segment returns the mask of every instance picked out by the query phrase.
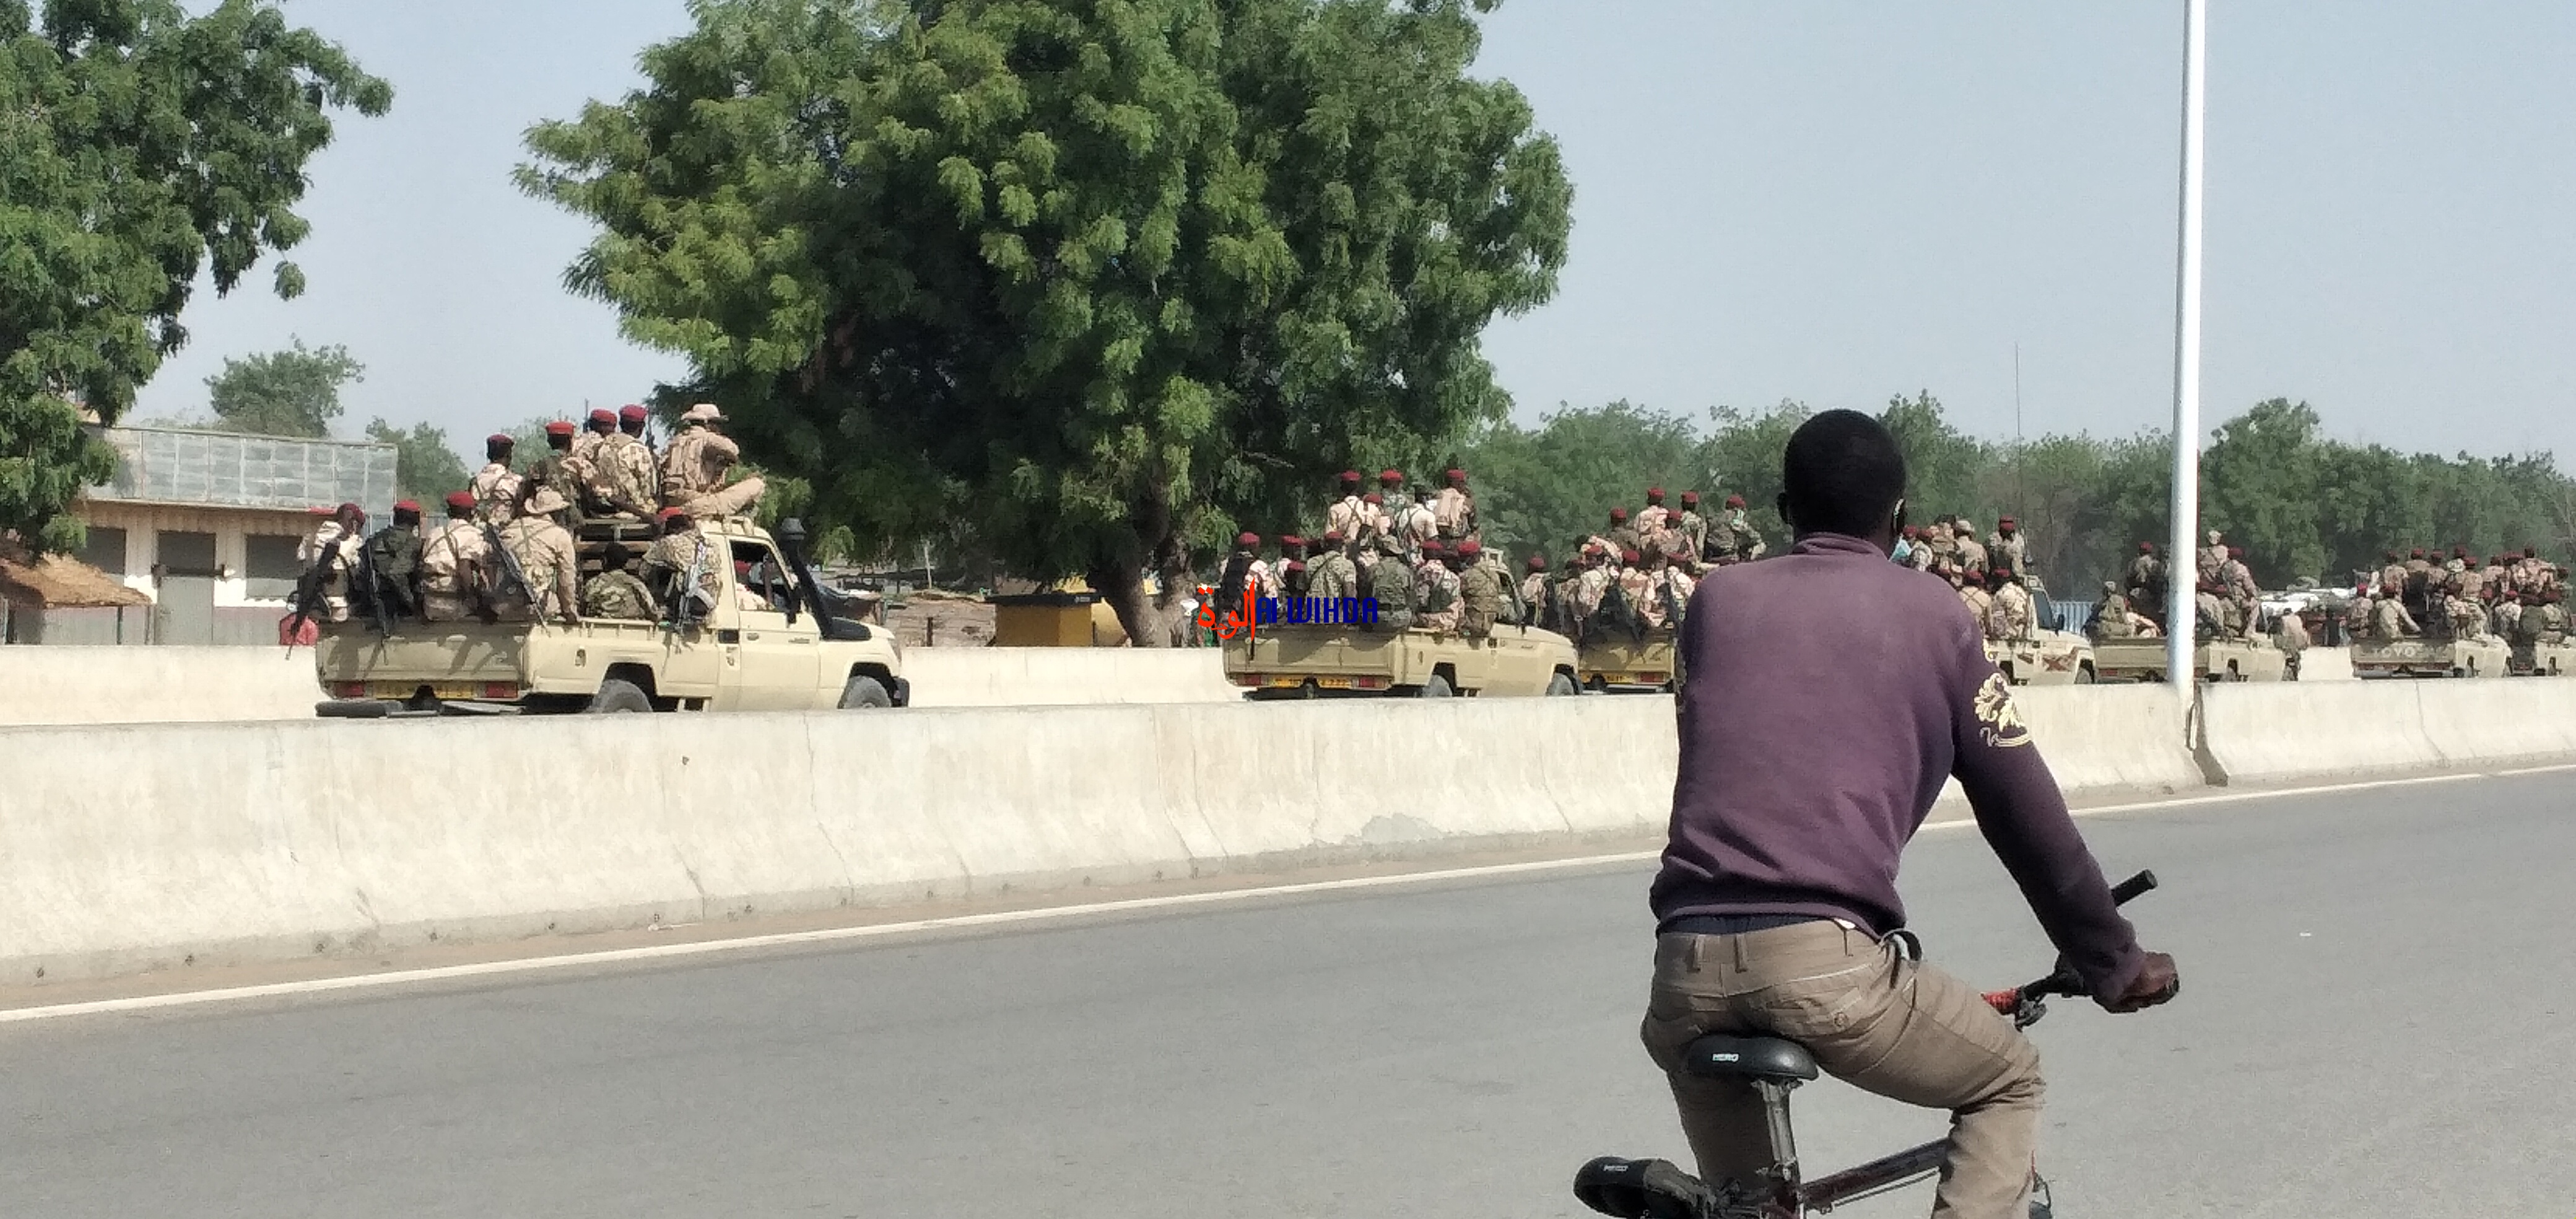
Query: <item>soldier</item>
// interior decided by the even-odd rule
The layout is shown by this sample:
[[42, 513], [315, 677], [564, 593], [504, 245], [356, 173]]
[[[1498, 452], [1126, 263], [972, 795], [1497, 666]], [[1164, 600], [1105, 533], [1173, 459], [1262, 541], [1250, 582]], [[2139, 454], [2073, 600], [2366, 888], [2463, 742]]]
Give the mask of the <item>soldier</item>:
[[2368, 637], [2372, 628], [2373, 608], [2373, 596], [2378, 595], [2374, 589], [2365, 589], [2346, 603], [2343, 619], [2344, 632], [2349, 640], [2358, 640]]
[[500, 525], [508, 522], [518, 503], [523, 479], [509, 467], [516, 441], [505, 433], [487, 436], [487, 464], [472, 477], [470, 487], [477, 498], [477, 519], [485, 524]]
[[1968, 580], [1963, 570], [1953, 563], [1942, 569], [1946, 577], [1960, 596], [1974, 621], [1980, 624], [1981, 633], [1988, 617], [1992, 602], [1991, 597], [1983, 588], [1982, 583]]
[[2031, 596], [2017, 575], [2004, 566], [1989, 569], [1988, 580], [1991, 600], [1986, 620], [1987, 638], [2004, 641], [2023, 642], [2033, 638], [2035, 608]]
[[570, 626], [579, 624], [578, 560], [571, 535], [552, 518], [567, 506], [554, 489], [534, 480], [527, 480], [509, 523], [500, 529], [501, 544], [517, 562], [527, 597], [522, 597], [518, 588], [504, 588], [495, 599], [495, 612], [505, 620], [542, 619], [551, 614]]
[[1640, 551], [1644, 549], [1642, 539], [1631, 522], [1628, 511], [1625, 507], [1613, 507], [1608, 514], [1608, 525], [1601, 537], [1611, 548], [1611, 553], [1615, 555], [1625, 551]]
[[1375, 600], [1379, 625], [1391, 631], [1403, 631], [1414, 625], [1414, 582], [1412, 569], [1406, 558], [1406, 543], [1394, 532], [1380, 535], [1377, 541], [1378, 558], [1366, 569], [1364, 596]]
[[2095, 640], [2136, 638], [2139, 633], [2127, 599], [2120, 590], [2118, 582], [2105, 580], [2102, 585], [2102, 595], [2095, 608], [2088, 633]]
[[1695, 562], [1705, 565], [1713, 561], [1708, 549], [1709, 523], [1698, 511], [1700, 496], [1696, 491], [1684, 491], [1681, 496], [1682, 506], [1675, 523], [1685, 540], [1690, 554]]
[[766, 489], [764, 481], [755, 474], [728, 485], [724, 479], [740, 458], [739, 446], [715, 429], [726, 418], [712, 402], [693, 405], [682, 417], [683, 432], [671, 442], [661, 461], [660, 490], [665, 506], [682, 508], [694, 516], [738, 516], [749, 512]]
[[632, 550], [614, 539], [601, 548], [601, 571], [581, 584], [580, 610], [586, 617], [651, 622], [660, 618], [660, 608], [648, 587], [628, 569], [634, 558]]
[[2534, 636], [2537, 643], [2552, 645], [2563, 643], [2567, 637], [2569, 618], [2561, 603], [2562, 595], [2558, 590], [2553, 589], [2535, 594], [2538, 604], [2525, 615], [2536, 620]]
[[2296, 680], [2301, 662], [2301, 655], [2312, 643], [2302, 614], [2295, 612], [2284, 612], [2280, 616], [2274, 639], [2275, 644], [2285, 653], [2285, 679]]
[[2402, 595], [2408, 572], [2396, 549], [2385, 551], [2385, 563], [2377, 575], [2375, 587], [2392, 595]]
[[1662, 563], [1662, 556], [1649, 552], [1623, 570], [1621, 578], [1622, 591], [1633, 607], [1643, 630], [1658, 630], [1672, 624], [1672, 615], [1663, 595], [1667, 587], [1664, 572], [1669, 569]]
[[1384, 507], [1384, 498], [1379, 492], [1371, 492], [1361, 497], [1362, 507], [1359, 530], [1350, 539], [1360, 553], [1358, 561], [1363, 567], [1374, 561], [1371, 556], [1377, 553], [1377, 540], [1390, 532], [1391, 520]]
[[344, 623], [349, 618], [349, 597], [359, 565], [364, 538], [365, 513], [354, 503], [342, 503], [317, 525], [315, 532], [299, 545], [298, 560], [304, 571], [295, 593], [299, 610], [308, 622]]
[[1526, 562], [1527, 573], [1520, 583], [1519, 596], [1523, 611], [1521, 620], [1524, 625], [1545, 626], [1552, 620], [1554, 582], [1549, 578], [1547, 560], [1543, 554], [1532, 554]]
[[2196, 616], [2196, 638], [2203, 640], [2232, 637], [2238, 633], [2239, 627], [2233, 603], [2226, 599], [2224, 585], [2203, 579], [2196, 584], [2195, 612]]
[[422, 615], [424, 621], [460, 621], [475, 614], [485, 598], [488, 543], [473, 516], [478, 503], [471, 491], [456, 491], [445, 497], [446, 521], [423, 540], [419, 567]]
[[1338, 532], [1343, 538], [1359, 538], [1364, 534], [1368, 513], [1368, 506], [1361, 497], [1361, 474], [1355, 470], [1345, 470], [1338, 477], [1338, 496], [1328, 509], [1326, 523], [1329, 532]]
[[1572, 614], [1579, 632], [1588, 636], [1593, 630], [1616, 582], [1617, 572], [1610, 551], [1596, 541], [1588, 544], [1581, 554], [1581, 567], [1572, 590]]
[[1281, 558], [1273, 567], [1272, 596], [1282, 598], [1301, 597], [1305, 595], [1306, 563], [1306, 544], [1301, 535], [1289, 534], [1281, 536], [1280, 543]]
[[2522, 551], [2521, 556], [2515, 566], [2520, 573], [2521, 587], [2527, 589], [2540, 589], [2543, 584], [2544, 566], [2536, 556], [2536, 548], [2527, 546]]
[[1454, 632], [1459, 628], [1461, 619], [1461, 581], [1450, 563], [1449, 548], [1436, 538], [1423, 543], [1422, 558], [1414, 572], [1413, 595], [1417, 625], [1436, 632]]
[[1524, 622], [1523, 607], [1514, 578], [1514, 574], [1506, 564], [1505, 552], [1501, 547], [1484, 548], [1479, 541], [1475, 562], [1488, 569], [1498, 590], [1501, 607], [1497, 621], [1505, 624]]
[[1605, 597], [1605, 606], [1615, 605], [1614, 624], [1636, 636], [1653, 625], [1656, 619], [1651, 618], [1653, 581], [1643, 567], [1643, 555], [1633, 547], [1620, 552], [1618, 567], [1613, 571], [1610, 585], [1617, 593], [1615, 602]]
[[1466, 538], [1458, 543], [1456, 550], [1458, 564], [1460, 632], [1471, 638], [1489, 637], [1498, 621], [1504, 619], [1506, 591], [1503, 581], [1491, 565], [1482, 561], [1484, 552], [1478, 539]]
[[1651, 555], [1672, 552], [1678, 543], [1678, 531], [1673, 527], [1674, 515], [1664, 504], [1665, 493], [1661, 487], [1650, 487], [1646, 494], [1646, 505], [1631, 518], [1641, 542], [1641, 553]]
[[1441, 539], [1453, 541], [1473, 535], [1477, 530], [1477, 518], [1473, 495], [1467, 488], [1467, 477], [1464, 470], [1452, 467], [1444, 471], [1445, 486], [1438, 492], [1434, 502], [1435, 526]]
[[2229, 546], [2227, 559], [2221, 564], [2220, 583], [2235, 615], [2236, 631], [2239, 637], [2250, 639], [2259, 619], [2259, 588], [2243, 558], [2242, 548]]
[[1330, 528], [1323, 535], [1321, 549], [1307, 568], [1307, 594], [1318, 599], [1336, 600], [1360, 597], [1358, 568], [1348, 553], [1345, 535], [1337, 528]]
[[526, 475], [526, 479], [553, 488], [567, 507], [555, 517], [556, 523], [570, 528], [578, 525], [580, 514], [578, 505], [583, 496], [583, 480], [579, 477], [584, 464], [570, 460], [576, 428], [570, 421], [556, 420], [543, 425], [549, 450]]
[[419, 570], [422, 547], [420, 506], [414, 501], [404, 500], [393, 504], [392, 525], [369, 538], [364, 545], [366, 562], [359, 568], [372, 574], [374, 587], [366, 592], [381, 605], [387, 618], [411, 617], [419, 612]]
[[1662, 568], [1661, 573], [1665, 588], [1669, 594], [1667, 609], [1671, 616], [1675, 630], [1680, 629], [1692, 595], [1696, 588], [1697, 578], [1684, 564], [1667, 562]]
[[1734, 562], [1749, 562], [1760, 558], [1767, 552], [1767, 546], [1757, 530], [1751, 525], [1744, 498], [1739, 494], [1731, 494], [1725, 501], [1725, 527], [1732, 549]]
[[1411, 504], [1404, 508], [1400, 527], [1406, 538], [1409, 548], [1417, 563], [1427, 561], [1428, 545], [1440, 539], [1436, 514], [1431, 504], [1431, 491], [1427, 488], [1418, 487], [1413, 490]]
[[2442, 568], [2447, 574], [2458, 575], [2469, 566], [2465, 545], [2455, 544], [2448, 559], [2444, 561]]
[[2223, 533], [2217, 530], [2210, 530], [2207, 534], [2208, 545], [2196, 554], [2198, 579], [2207, 582], [2217, 582], [2221, 579], [2220, 570], [2227, 558], [2227, 548], [2223, 543]]
[[659, 454], [647, 439], [646, 432], [650, 416], [649, 409], [639, 404], [625, 404], [617, 413], [619, 433], [635, 442], [652, 460], [647, 463], [648, 470], [656, 467]]
[[2393, 640], [2420, 634], [2420, 627], [2405, 607], [2400, 596], [2384, 594], [2374, 595], [2372, 606], [2371, 633], [2373, 637], [2382, 640]]
[[[647, 414], [642, 406], [630, 405], [609, 418], [608, 428], [592, 453], [587, 486], [602, 511], [641, 520], [652, 519], [660, 500], [661, 476], [657, 457], [640, 437]], [[594, 412], [595, 427], [606, 412]]]
[[664, 509], [658, 516], [661, 533], [642, 561], [643, 578], [659, 604], [667, 607], [673, 618], [683, 621], [698, 621], [717, 606], [723, 589], [717, 565], [723, 560], [689, 513], [680, 509]]
[[1959, 567], [1959, 553], [1954, 523], [1949, 517], [1935, 517], [1932, 522], [1921, 527], [1920, 536], [1923, 547], [1927, 552], [1926, 570], [1938, 572]]
[[1974, 525], [1967, 517], [1954, 517], [1952, 527], [1958, 556], [1956, 560], [1968, 582], [1982, 583], [1991, 564], [1987, 551], [1976, 539]]
[[616, 412], [603, 408], [591, 410], [586, 418], [586, 427], [573, 443], [569, 456], [586, 461], [591, 460], [602, 443], [617, 431], [618, 417]]
[[2132, 603], [2133, 611], [2143, 610], [2152, 618], [2160, 618], [2163, 612], [2163, 597], [2167, 590], [2165, 568], [2152, 541], [2140, 541], [2138, 545], [2139, 553], [2128, 569], [2126, 592]]
[[2442, 607], [2453, 637], [2463, 639], [2480, 639], [2487, 636], [2485, 613], [2477, 603], [2450, 590], [2443, 592]]
[[2410, 576], [2426, 574], [2433, 570], [2433, 564], [2426, 558], [2426, 551], [2422, 548], [2418, 547], [2410, 549], [2410, 556], [2404, 565]]
[[2009, 516], [2001, 516], [1997, 528], [1987, 539], [1985, 545], [1989, 564], [2007, 571], [2016, 578], [2026, 581], [2030, 574], [2027, 552], [2027, 538], [2018, 529], [2016, 518]]

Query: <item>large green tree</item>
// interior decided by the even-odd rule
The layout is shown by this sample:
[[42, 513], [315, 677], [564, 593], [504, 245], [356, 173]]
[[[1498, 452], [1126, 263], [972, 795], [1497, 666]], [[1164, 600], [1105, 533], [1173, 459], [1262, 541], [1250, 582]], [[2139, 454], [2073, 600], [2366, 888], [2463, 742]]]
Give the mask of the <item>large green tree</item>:
[[[1509, 406], [1477, 344], [1488, 320], [1544, 302], [1566, 253], [1571, 193], [1556, 150], [1512, 85], [1471, 77], [1481, 0], [692, 0], [695, 31], [644, 52], [646, 89], [533, 131], [522, 186], [598, 222], [605, 231], [569, 272], [571, 286], [616, 304], [629, 337], [691, 358], [695, 381], [664, 393], [721, 400], [749, 457], [811, 484], [818, 514], [879, 542], [922, 536], [962, 519], [1016, 571], [1043, 579], [1078, 573], [1110, 599], [1132, 639], [1155, 642], [1193, 555], [1244, 524], [1284, 518], [1340, 468], [1419, 461]], [[1139, 582], [1149, 569], [1165, 575], [1165, 602], [1149, 605]]]
[[340, 345], [309, 349], [298, 337], [289, 349], [224, 360], [222, 370], [206, 380], [210, 407], [220, 429], [285, 437], [328, 438], [333, 421], [341, 415], [340, 388], [351, 380], [363, 381], [364, 368]]
[[[309, 228], [292, 209], [306, 191], [305, 165], [332, 137], [331, 111], [349, 106], [372, 116], [388, 108], [392, 90], [311, 31], [291, 26], [268, 0], [225, 0], [191, 18], [175, 0], [0, 0], [0, 289], [0, 525], [55, 550], [74, 545], [80, 527], [62, 511], [80, 489], [112, 473], [110, 453], [79, 426], [83, 406], [112, 423], [186, 334], [178, 319], [202, 271], [221, 294], [233, 290], [266, 252], [294, 248]], [[279, 262], [272, 283], [282, 297], [298, 295], [304, 281], [292, 263]]]
[[422, 502], [434, 514], [432, 503], [450, 493], [467, 488], [471, 477], [443, 429], [419, 422], [408, 430], [399, 429], [378, 417], [367, 424], [363, 435], [369, 440], [393, 445], [396, 449], [397, 469], [396, 480], [398, 496]]

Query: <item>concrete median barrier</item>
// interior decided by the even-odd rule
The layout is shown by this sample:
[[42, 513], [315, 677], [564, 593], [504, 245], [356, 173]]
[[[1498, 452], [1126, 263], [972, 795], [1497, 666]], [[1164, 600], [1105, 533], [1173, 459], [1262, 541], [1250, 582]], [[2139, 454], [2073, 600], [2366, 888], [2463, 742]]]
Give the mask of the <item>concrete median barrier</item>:
[[[78, 978], [183, 964], [295, 958], [414, 944], [723, 920], [744, 915], [1039, 891], [1543, 844], [1652, 840], [1666, 820], [1675, 753], [1669, 697], [927, 709], [906, 713], [96, 726], [0, 729], [0, 851], [11, 880], [0, 891], [0, 979]], [[2069, 789], [2168, 788], [2193, 780], [2170, 694], [2146, 690], [2024, 692], [2032, 730]], [[1351, 783], [1348, 762], [1392, 741], [1420, 760], [1406, 798], [1392, 807]]]
[[45, 646], [0, 647], [0, 725], [224, 721], [310, 718], [322, 696], [310, 651], [267, 647]]
[[2230, 685], [2207, 688], [2201, 698], [2206, 745], [2223, 781], [2233, 783], [2296, 781], [2323, 777], [2415, 772], [2576, 758], [2576, 679], [2523, 678], [2499, 681], [2415, 680], [2390, 679], [2286, 686]]
[[1237, 701], [1241, 692], [1223, 677], [1219, 650], [1210, 648], [914, 648], [903, 654], [917, 707], [970, 707], [1115, 703], [1199, 703]]

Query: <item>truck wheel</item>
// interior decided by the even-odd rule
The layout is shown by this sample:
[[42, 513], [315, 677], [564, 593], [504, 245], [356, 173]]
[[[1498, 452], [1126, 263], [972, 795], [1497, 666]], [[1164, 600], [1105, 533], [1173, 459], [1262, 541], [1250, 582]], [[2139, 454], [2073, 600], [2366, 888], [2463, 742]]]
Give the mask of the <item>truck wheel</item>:
[[891, 695], [881, 682], [871, 676], [853, 675], [847, 680], [837, 705], [838, 709], [875, 709], [893, 707]]
[[639, 687], [623, 679], [610, 678], [602, 681], [597, 692], [583, 711], [593, 714], [616, 713], [648, 713], [654, 710], [651, 700]]
[[2084, 685], [2096, 684], [2098, 680], [2097, 670], [2090, 664], [2079, 666], [2075, 679], [2075, 684]]
[[1580, 690], [1569, 676], [1560, 672], [1552, 675], [1545, 691], [1545, 696], [1575, 696], [1580, 694]]
[[1435, 673], [1427, 677], [1419, 692], [1419, 696], [1425, 698], [1445, 698], [1453, 696], [1454, 690], [1444, 676]]

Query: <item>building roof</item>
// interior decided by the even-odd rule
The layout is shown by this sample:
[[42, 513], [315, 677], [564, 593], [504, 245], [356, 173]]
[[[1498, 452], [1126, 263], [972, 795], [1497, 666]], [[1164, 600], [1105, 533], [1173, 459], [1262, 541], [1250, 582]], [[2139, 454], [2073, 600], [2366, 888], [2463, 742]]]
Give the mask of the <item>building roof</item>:
[[118, 468], [108, 483], [86, 489], [85, 496], [95, 501], [290, 510], [355, 502], [375, 520], [388, 517], [395, 494], [396, 451], [392, 444], [291, 438], [161, 427], [114, 427], [97, 433], [118, 453]]
[[147, 605], [152, 600], [146, 594], [130, 588], [99, 569], [66, 556], [55, 555], [36, 557], [14, 542], [0, 538], [0, 598], [14, 603], [51, 608], [97, 608]]

